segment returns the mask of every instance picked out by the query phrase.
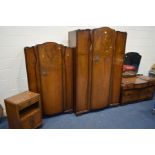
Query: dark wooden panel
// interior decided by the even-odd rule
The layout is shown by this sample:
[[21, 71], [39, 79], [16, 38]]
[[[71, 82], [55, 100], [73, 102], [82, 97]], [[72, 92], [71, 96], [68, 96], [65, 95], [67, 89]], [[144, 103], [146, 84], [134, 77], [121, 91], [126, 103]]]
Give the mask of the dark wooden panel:
[[65, 83], [64, 90], [65, 88], [64, 92], [66, 92], [65, 94], [66, 98], [65, 96], [66, 101], [64, 107], [65, 112], [69, 112], [73, 111], [73, 49], [71, 48], [66, 47], [65, 49], [64, 58], [64, 75], [63, 75], [65, 79]]
[[109, 102], [110, 89], [111, 83], [111, 73], [114, 47], [115, 43], [115, 31], [112, 29], [108, 28], [104, 27], [106, 28], [94, 29], [92, 33], [93, 37], [93, 41], [92, 48], [93, 52], [92, 77], [92, 84], [91, 89], [92, 87], [91, 94], [91, 108], [92, 110], [104, 108], [104, 107], [108, 106]]
[[90, 31], [88, 30], [84, 30], [82, 31], [77, 31], [77, 42], [76, 57], [76, 87], [76, 112], [77, 114], [83, 112], [85, 112], [89, 110], [89, 99], [88, 101], [89, 96], [88, 92], [89, 88], [89, 63], [90, 45]]
[[127, 33], [121, 32], [116, 32], [116, 37], [115, 48], [113, 58], [112, 74], [111, 85], [111, 91], [110, 100], [109, 98], [110, 105], [118, 105], [120, 101], [121, 84], [122, 74], [123, 65], [125, 52], [126, 41]]
[[25, 57], [26, 66], [27, 74], [28, 82], [29, 90], [34, 92], [38, 92], [37, 77], [36, 69], [37, 61], [35, 54], [35, 48], [33, 47], [26, 47], [25, 49], [24, 47]]
[[79, 113], [87, 112], [89, 109], [89, 94], [90, 96], [89, 89], [89, 81], [90, 65], [89, 67], [90, 61], [89, 62], [90, 52], [90, 48], [91, 44], [90, 39], [91, 41], [90, 34], [90, 30], [79, 30], [75, 31], [69, 32], [69, 46], [73, 48], [74, 48], [74, 52], [73, 56], [74, 62], [74, 98], [75, 110], [76, 114], [81, 114]]
[[39, 64], [40, 74], [40, 79], [41, 93], [42, 101], [43, 113], [46, 115], [52, 115], [63, 112], [63, 88], [63, 72], [62, 67], [63, 63], [62, 52], [62, 46], [52, 42], [50, 43], [45, 43], [41, 45], [38, 45], [37, 47], [38, 53], [37, 51]]

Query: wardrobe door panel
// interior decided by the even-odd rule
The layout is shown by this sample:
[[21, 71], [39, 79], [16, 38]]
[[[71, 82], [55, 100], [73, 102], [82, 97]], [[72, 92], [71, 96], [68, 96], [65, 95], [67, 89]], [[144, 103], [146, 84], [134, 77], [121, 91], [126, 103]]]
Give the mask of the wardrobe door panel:
[[89, 89], [89, 61], [90, 43], [90, 31], [88, 30], [85, 30], [81, 31], [77, 31], [77, 42], [76, 57], [76, 111], [77, 115], [79, 113], [87, 112], [89, 109], [89, 99], [88, 101], [89, 95], [88, 93]]
[[37, 51], [39, 61], [40, 75], [40, 80], [41, 92], [43, 111], [45, 115], [51, 115], [63, 112], [63, 78], [62, 73], [63, 75], [62, 68], [62, 62], [63, 64], [62, 55], [62, 46], [59, 45], [55, 43], [44, 43], [46, 44], [39, 45], [37, 46], [38, 52]]
[[104, 108], [104, 107], [108, 106], [109, 102], [110, 89], [111, 79], [111, 73], [112, 65], [113, 55], [115, 40], [115, 31], [109, 28], [99, 28], [101, 29], [97, 29], [93, 30], [92, 37], [93, 35], [93, 53], [92, 72], [92, 84], [91, 89], [92, 87], [91, 94], [91, 108], [92, 110]]
[[86, 55], [79, 55], [77, 59], [78, 62], [77, 71], [76, 88], [76, 112], [83, 112], [88, 110], [89, 109], [88, 96], [88, 56]]
[[124, 60], [125, 51], [126, 41], [127, 33], [123, 32], [119, 32], [119, 31], [115, 34], [117, 34], [116, 37], [115, 50], [113, 62], [112, 74], [111, 89], [111, 95], [110, 104], [113, 105], [118, 105], [120, 102], [121, 83], [122, 77], [123, 64]]
[[65, 90], [64, 89], [65, 94], [66, 98], [65, 96], [66, 101], [64, 106], [65, 112], [72, 112], [73, 110], [73, 49], [71, 48], [66, 47], [65, 49], [64, 58], [64, 72], [65, 72], [63, 76], [65, 79], [65, 84], [64, 88]]
[[38, 93], [36, 92], [38, 92], [37, 77], [36, 70], [37, 64], [37, 60], [35, 54], [35, 48], [33, 47], [26, 47], [25, 49], [24, 47], [25, 58], [26, 66], [27, 74], [28, 82], [28, 86], [30, 91]]

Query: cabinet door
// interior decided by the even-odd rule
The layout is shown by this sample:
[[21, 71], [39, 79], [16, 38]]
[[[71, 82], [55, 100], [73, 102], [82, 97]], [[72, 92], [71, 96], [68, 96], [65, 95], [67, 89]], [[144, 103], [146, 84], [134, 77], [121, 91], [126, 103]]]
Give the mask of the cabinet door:
[[64, 58], [64, 69], [63, 67], [64, 72], [63, 76], [64, 80], [64, 97], [65, 101], [64, 102], [64, 108], [65, 112], [72, 112], [73, 110], [73, 49], [71, 48], [65, 47]]
[[26, 66], [27, 74], [28, 82], [29, 90], [33, 92], [37, 92], [36, 93], [38, 92], [37, 79], [36, 69], [37, 67], [37, 60], [35, 54], [35, 48], [33, 47], [26, 47], [25, 49], [24, 47], [25, 57]]
[[105, 28], [94, 29], [92, 32], [93, 44], [92, 50], [93, 54], [92, 69], [92, 77], [91, 96], [91, 108], [92, 110], [104, 108], [104, 107], [108, 106], [109, 102], [111, 78], [111, 73], [113, 56], [115, 41], [115, 31], [109, 28]]
[[123, 64], [124, 60], [125, 51], [126, 41], [127, 33], [123, 32], [116, 32], [116, 35], [115, 50], [113, 62], [112, 74], [111, 89], [111, 93], [110, 104], [113, 105], [118, 105], [120, 102], [121, 83], [122, 77]]
[[39, 66], [40, 72], [40, 84], [42, 101], [43, 113], [46, 115], [51, 115], [63, 112], [63, 78], [62, 73], [63, 75], [62, 68], [62, 46], [55, 43], [44, 43], [46, 44], [38, 45], [37, 47], [38, 53], [37, 51], [38, 57]]
[[74, 56], [75, 56], [75, 101], [76, 103], [75, 108], [76, 114], [83, 113], [83, 112], [87, 112], [89, 109], [89, 72], [89, 63], [90, 45], [90, 30], [79, 30], [78, 32], [77, 30], [76, 41], [76, 52]]

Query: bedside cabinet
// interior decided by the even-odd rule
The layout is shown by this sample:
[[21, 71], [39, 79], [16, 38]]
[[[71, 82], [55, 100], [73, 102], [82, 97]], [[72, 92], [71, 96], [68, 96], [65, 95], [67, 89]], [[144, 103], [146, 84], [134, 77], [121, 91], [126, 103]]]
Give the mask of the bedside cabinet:
[[17, 129], [31, 129], [39, 127], [42, 123], [42, 117], [40, 100], [40, 96], [39, 94], [28, 91], [21, 93], [17, 95], [10, 97], [4, 100], [6, 108], [7, 115], [9, 126], [10, 128]]

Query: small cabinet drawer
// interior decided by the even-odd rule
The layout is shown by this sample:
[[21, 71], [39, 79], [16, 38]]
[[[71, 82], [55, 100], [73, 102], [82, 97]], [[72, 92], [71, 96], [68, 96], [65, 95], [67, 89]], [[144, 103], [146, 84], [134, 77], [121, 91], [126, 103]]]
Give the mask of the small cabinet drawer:
[[30, 115], [29, 116], [24, 118], [23, 120], [22, 118], [21, 124], [22, 128], [31, 129], [31, 128], [35, 128], [41, 125], [42, 121], [41, 117], [41, 113], [40, 110], [37, 110], [35, 111]]
[[135, 102], [144, 100], [149, 99], [151, 99], [153, 96], [153, 88], [151, 87], [145, 87], [147, 88], [140, 89], [126, 90], [122, 90], [121, 102], [122, 104]]
[[154, 92], [151, 90], [154, 90], [150, 87], [146, 87], [146, 88], [141, 89], [137, 89], [123, 90], [122, 93], [123, 96], [128, 96], [137, 95], [138, 97], [139, 94], [143, 94], [143, 95]]

